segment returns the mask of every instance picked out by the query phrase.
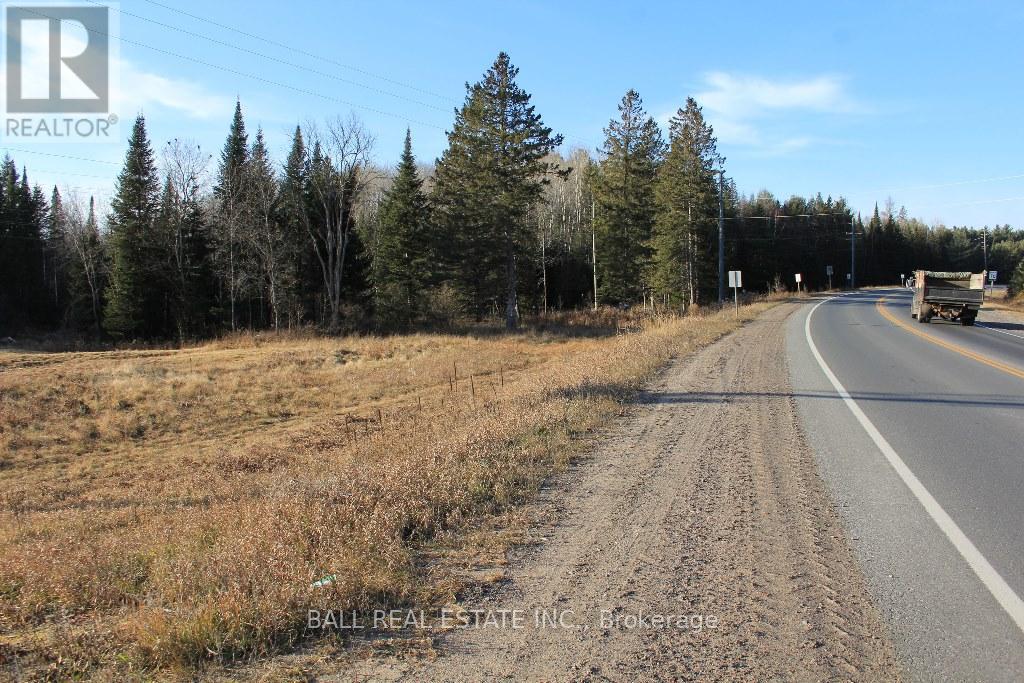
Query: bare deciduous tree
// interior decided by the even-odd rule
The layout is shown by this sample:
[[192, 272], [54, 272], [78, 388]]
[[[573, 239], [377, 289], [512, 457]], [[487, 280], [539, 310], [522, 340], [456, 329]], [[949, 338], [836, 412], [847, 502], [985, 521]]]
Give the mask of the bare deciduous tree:
[[321, 269], [330, 316], [328, 326], [333, 333], [340, 328], [343, 299], [343, 283], [351, 239], [355, 228], [355, 215], [358, 201], [370, 181], [369, 159], [373, 138], [358, 119], [353, 116], [346, 119], [332, 119], [322, 130], [312, 123], [307, 127], [308, 173], [308, 201], [301, 203], [303, 223], [311, 240]]
[[84, 283], [84, 295], [88, 297], [88, 307], [90, 311], [94, 330], [98, 336], [101, 331], [101, 280], [103, 276], [104, 256], [96, 216], [94, 201], [90, 196], [87, 207], [75, 193], [70, 191], [66, 193], [63, 206], [65, 215], [64, 248], [73, 263], [71, 270], [76, 274], [78, 282], [72, 282], [73, 291]]
[[184, 340], [187, 334], [195, 331], [196, 319], [201, 313], [194, 310], [198, 292], [196, 278], [205, 254], [195, 252], [202, 239], [201, 201], [208, 184], [208, 169], [210, 158], [195, 141], [176, 139], [166, 144], [163, 150], [163, 167], [166, 180], [165, 191], [174, 195], [163, 199], [172, 205], [161, 207], [160, 223], [171, 262], [169, 276], [173, 280], [174, 296], [174, 315], [179, 339]]

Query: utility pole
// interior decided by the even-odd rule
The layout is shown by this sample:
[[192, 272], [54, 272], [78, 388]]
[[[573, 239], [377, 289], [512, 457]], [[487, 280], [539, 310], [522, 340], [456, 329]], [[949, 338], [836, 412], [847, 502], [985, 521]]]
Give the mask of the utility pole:
[[[987, 256], [987, 224], [983, 228], [983, 269], [985, 280], [983, 283], [983, 287], [986, 282], [992, 283], [988, 275]], [[991, 286], [989, 294], [991, 297]]]
[[545, 316], [547, 313], [547, 287], [546, 264], [546, 258], [545, 237], [542, 231], [541, 240], [542, 271], [543, 289], [543, 312]]
[[850, 235], [851, 239], [850, 268], [850, 280], [851, 290], [856, 288], [855, 279], [855, 243], [856, 231], [855, 220], [851, 215], [851, 231]]
[[719, 169], [719, 213], [718, 236], [718, 298], [719, 304], [723, 304], [725, 292], [725, 271], [724, 248], [725, 244], [724, 235], [724, 169]]
[[987, 224], [983, 228], [983, 261], [984, 265], [983, 270], [987, 273], [988, 269], [987, 264]]
[[592, 255], [593, 271], [594, 311], [597, 311], [598, 307], [597, 273], [596, 258], [596, 224], [595, 220], [596, 210], [596, 202], [592, 198], [592, 214], [591, 218], [592, 226]]

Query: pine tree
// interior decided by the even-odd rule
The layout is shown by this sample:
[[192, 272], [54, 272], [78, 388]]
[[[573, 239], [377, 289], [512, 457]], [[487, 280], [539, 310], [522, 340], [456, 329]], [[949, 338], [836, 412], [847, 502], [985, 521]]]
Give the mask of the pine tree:
[[109, 219], [111, 255], [110, 278], [103, 328], [114, 337], [123, 338], [152, 333], [150, 327], [160, 312], [152, 309], [159, 304], [159, 293], [150, 277], [151, 239], [158, 208], [160, 186], [152, 148], [147, 136], [144, 117], [140, 114], [135, 121], [123, 169], [118, 177]]
[[164, 149], [166, 176], [157, 223], [158, 243], [165, 256], [166, 266], [160, 274], [169, 296], [170, 323], [179, 342], [207, 333], [211, 317], [212, 297], [215, 287], [212, 271], [213, 267], [203, 191], [203, 183], [209, 159], [200, 146], [191, 141], [176, 139], [168, 142]]
[[301, 127], [296, 126], [292, 139], [292, 145], [287, 157], [281, 182], [281, 200], [279, 204], [280, 221], [289, 240], [295, 247], [295, 277], [285, 297], [290, 306], [290, 314], [296, 323], [306, 316], [316, 317], [319, 290], [323, 287], [319, 265], [304, 224], [304, 213], [308, 210], [309, 200], [307, 151]]
[[1012, 274], [1010, 279], [1008, 295], [1016, 299], [1024, 298], [1024, 260], [1021, 260]]
[[715, 175], [723, 160], [718, 154], [712, 128], [704, 120], [701, 109], [693, 98], [688, 98], [685, 109], [679, 109], [670, 122], [669, 150], [658, 172], [656, 185], [657, 213], [654, 235], [651, 241], [653, 255], [649, 278], [655, 292], [666, 295], [672, 300], [696, 303], [702, 290], [710, 292], [716, 279], [717, 248], [712, 245], [712, 232], [717, 228], [718, 190]]
[[214, 194], [216, 205], [216, 214], [213, 233], [215, 240], [219, 274], [227, 289], [229, 326], [232, 330], [236, 329], [238, 318], [238, 306], [246, 276], [242, 259], [242, 232], [246, 223], [245, 206], [245, 179], [246, 167], [249, 157], [248, 140], [240, 101], [236, 101], [236, 105], [228, 136], [221, 154]]
[[269, 301], [273, 329], [280, 329], [282, 318], [287, 309], [286, 293], [294, 279], [295, 243], [287, 233], [287, 228], [280, 214], [281, 190], [260, 128], [250, 152], [246, 182], [247, 201], [252, 218], [249, 236], [249, 245]]
[[44, 279], [56, 317], [64, 317], [67, 305], [67, 255], [64, 250], [67, 217], [65, 211], [62, 198], [56, 186], [52, 189], [46, 225], [44, 263]]
[[642, 294], [644, 268], [649, 258], [648, 243], [652, 233], [655, 216], [654, 181], [664, 148], [660, 130], [654, 120], [644, 111], [641, 98], [635, 90], [628, 90], [619, 105], [619, 119], [613, 119], [605, 129], [606, 140], [602, 149], [602, 157], [595, 178], [594, 189], [599, 299], [603, 302], [617, 304], [635, 302]]
[[[0, 324], [6, 331], [27, 325], [44, 326], [51, 322], [46, 280], [43, 276], [44, 256], [44, 238], [47, 207], [41, 191], [30, 187], [28, 176], [23, 168], [20, 175], [11, 157], [5, 157], [2, 169], [0, 207]], [[0, 329], [0, 337], [8, 333]]]
[[877, 201], [874, 207], [872, 216], [865, 228], [863, 244], [865, 253], [863, 261], [858, 267], [858, 281], [864, 284], [876, 281], [881, 268], [879, 266], [879, 255], [882, 251], [884, 240], [882, 233], [882, 221]]
[[519, 325], [517, 261], [530, 249], [530, 233], [526, 221], [528, 209], [537, 201], [553, 165], [544, 158], [561, 144], [562, 136], [554, 136], [530, 102], [530, 96], [514, 81], [519, 72], [503, 51], [478, 83], [467, 86], [467, 97], [448, 136], [449, 146], [437, 165], [434, 202], [438, 209], [439, 224], [450, 241], [449, 271], [471, 301], [477, 314], [482, 313], [488, 303], [504, 299], [506, 325], [511, 329]]
[[[169, 300], [170, 313], [175, 325], [178, 339], [183, 341], [190, 327], [188, 310], [191, 304], [189, 300], [190, 290], [185, 268], [177, 267], [182, 265], [179, 253], [171, 256], [166, 262], [160, 263], [161, 268], [150, 271], [165, 291]], [[175, 252], [183, 248], [182, 231], [183, 210], [172, 178], [168, 176], [164, 182], [154, 222], [154, 244], [158, 244], [161, 251]]]
[[386, 194], [380, 207], [378, 242], [374, 260], [374, 283], [377, 295], [377, 311], [384, 317], [407, 323], [411, 322], [419, 307], [419, 299], [428, 280], [430, 245], [428, 241], [428, 205], [412, 151], [411, 132], [407, 130], [403, 152], [392, 186]]

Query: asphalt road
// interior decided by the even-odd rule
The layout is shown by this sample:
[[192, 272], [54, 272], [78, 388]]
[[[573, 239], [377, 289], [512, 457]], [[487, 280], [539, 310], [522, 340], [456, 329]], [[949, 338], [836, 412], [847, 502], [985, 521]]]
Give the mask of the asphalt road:
[[[1024, 326], [988, 321], [983, 311], [974, 328], [936, 321], [924, 326], [911, 319], [908, 290], [864, 291], [821, 302], [816, 299], [787, 320], [787, 351], [791, 380], [802, 422], [824, 478], [836, 503], [909, 680], [988, 681], [1024, 681], [1024, 623], [1020, 596], [1024, 596]], [[844, 401], [822, 363], [850, 396]]]

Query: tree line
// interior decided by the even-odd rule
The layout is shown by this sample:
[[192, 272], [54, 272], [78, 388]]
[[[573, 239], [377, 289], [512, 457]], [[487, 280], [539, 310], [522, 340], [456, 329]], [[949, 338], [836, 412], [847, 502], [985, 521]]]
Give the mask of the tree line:
[[401, 329], [449, 324], [463, 317], [501, 319], [513, 329], [523, 313], [606, 305], [682, 309], [718, 301], [718, 224], [723, 216], [727, 269], [743, 271], [747, 290], [793, 289], [795, 272], [810, 289], [845, 286], [853, 244], [857, 284], [893, 284], [914, 269], [980, 270], [985, 262], [1008, 278], [1015, 269], [1024, 284], [1024, 236], [1007, 225], [988, 230], [926, 225], [889, 205], [864, 220], [840, 197], [791, 197], [783, 202], [766, 191], [742, 197], [729, 177], [713, 131], [697, 102], [689, 97], [663, 132], [633, 89], [624, 94], [599, 150], [558, 153], [564, 139], [545, 125], [504, 52], [477, 82], [468, 86], [464, 103], [456, 112], [445, 152], [431, 167], [417, 164], [408, 130], [401, 159], [390, 173], [372, 162], [373, 137], [355, 117], [296, 127], [287, 158], [276, 164], [259, 129], [251, 135], [238, 102], [223, 147], [216, 161], [192, 142], [174, 139], [155, 152], [141, 114], [135, 121], [108, 214], [99, 217], [94, 201], [53, 191], [48, 198], [9, 157], [4, 159], [0, 181], [0, 331], [60, 329], [111, 340], [189, 340], [238, 329], [277, 329], [314, 324], [334, 333], [346, 329]]

